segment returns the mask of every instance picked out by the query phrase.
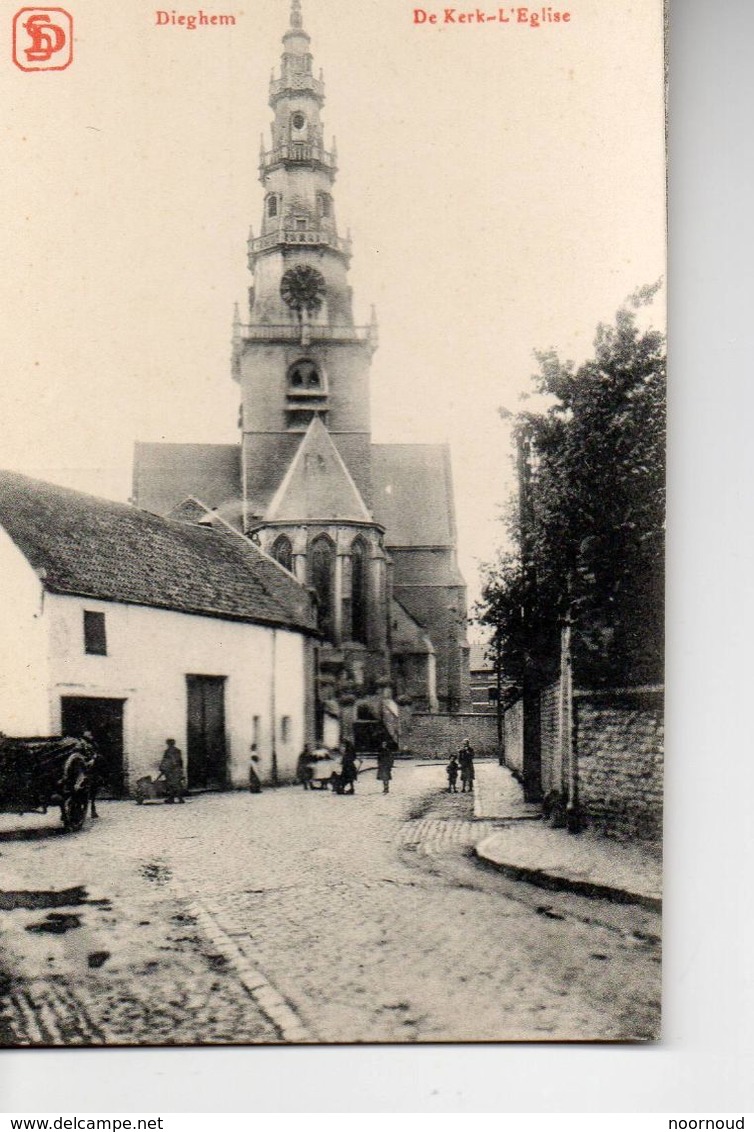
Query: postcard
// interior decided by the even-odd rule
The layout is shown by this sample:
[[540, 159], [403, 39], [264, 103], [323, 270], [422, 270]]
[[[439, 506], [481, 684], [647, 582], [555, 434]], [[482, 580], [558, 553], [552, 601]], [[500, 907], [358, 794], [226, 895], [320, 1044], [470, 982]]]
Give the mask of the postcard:
[[0, 1044], [7, 1048], [381, 1043], [654, 1041], [660, 1034], [663, 658], [665, 139], [662, 0], [577, 0], [564, 6], [450, 6], [400, 0], [270, 0], [163, 9], [138, 0], [65, 0], [65, 6], [6, 6], [0, 36], [6, 158], [0, 180], [4, 217], [0, 514]]

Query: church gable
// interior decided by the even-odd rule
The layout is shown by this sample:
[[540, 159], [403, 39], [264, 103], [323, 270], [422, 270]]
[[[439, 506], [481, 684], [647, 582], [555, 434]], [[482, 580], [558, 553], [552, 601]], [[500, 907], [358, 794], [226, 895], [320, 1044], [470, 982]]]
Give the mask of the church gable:
[[189, 496], [179, 504], [172, 508], [165, 517], [167, 518], [179, 521], [199, 523], [206, 520], [211, 513], [211, 509], [206, 506], [193, 496]]
[[291, 522], [339, 520], [371, 524], [372, 518], [355, 484], [329, 434], [319, 418], [314, 417], [281, 485], [271, 502], [265, 517], [268, 522]]

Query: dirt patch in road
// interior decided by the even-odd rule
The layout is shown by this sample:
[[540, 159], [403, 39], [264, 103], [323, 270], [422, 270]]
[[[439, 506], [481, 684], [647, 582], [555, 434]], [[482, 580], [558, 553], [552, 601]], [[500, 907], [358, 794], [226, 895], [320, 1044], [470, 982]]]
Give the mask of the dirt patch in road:
[[12, 911], [17, 909], [40, 910], [52, 908], [69, 907], [88, 903], [88, 892], [82, 885], [57, 891], [40, 890], [36, 891], [12, 891], [0, 892], [0, 911]]
[[38, 923], [26, 925], [25, 930], [29, 932], [56, 934], [61, 935], [72, 929], [79, 928], [81, 924], [81, 917], [74, 913], [49, 913], [46, 919]]
[[436, 790], [426, 793], [412, 803], [407, 814], [407, 821], [420, 820], [426, 818], [433, 818], [441, 820], [469, 821], [474, 819], [473, 794], [449, 794], [447, 788], [443, 790]]

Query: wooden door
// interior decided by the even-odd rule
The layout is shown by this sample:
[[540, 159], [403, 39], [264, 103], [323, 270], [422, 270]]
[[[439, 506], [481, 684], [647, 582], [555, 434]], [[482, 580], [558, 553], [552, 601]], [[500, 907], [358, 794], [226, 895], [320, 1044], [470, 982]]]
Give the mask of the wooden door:
[[224, 699], [225, 677], [189, 675], [187, 679], [187, 771], [189, 788], [224, 788], [228, 783]]
[[98, 794], [104, 797], [122, 797], [124, 793], [124, 761], [123, 722], [124, 700], [95, 697], [62, 696], [61, 702], [62, 733], [67, 736], [82, 737], [85, 731], [90, 731], [102, 758], [102, 783]]

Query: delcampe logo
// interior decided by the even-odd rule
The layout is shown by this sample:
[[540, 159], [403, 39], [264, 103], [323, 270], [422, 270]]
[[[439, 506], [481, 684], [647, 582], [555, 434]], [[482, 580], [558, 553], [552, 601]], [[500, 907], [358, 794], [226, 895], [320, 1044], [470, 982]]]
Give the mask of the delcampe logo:
[[49, 8], [30, 7], [20, 9], [15, 15], [13, 23], [13, 59], [17, 66], [24, 71], [62, 70], [68, 67], [72, 61], [73, 23], [71, 15], [65, 9], [54, 7]]

